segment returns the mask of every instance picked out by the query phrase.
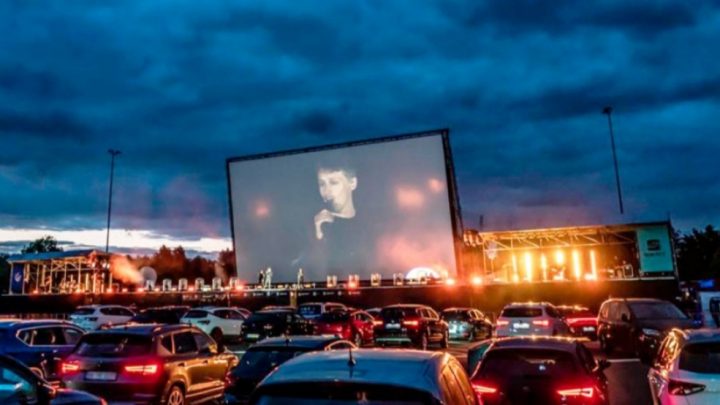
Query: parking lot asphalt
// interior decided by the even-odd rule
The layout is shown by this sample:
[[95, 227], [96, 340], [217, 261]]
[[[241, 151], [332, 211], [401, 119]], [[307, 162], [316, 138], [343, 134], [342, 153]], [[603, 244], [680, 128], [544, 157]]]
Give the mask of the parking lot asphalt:
[[[610, 405], [641, 405], [652, 404], [651, 396], [646, 378], [648, 367], [642, 364], [637, 358], [627, 357], [620, 354], [613, 355], [608, 359], [612, 365], [605, 371], [608, 380], [610, 401]], [[465, 368], [467, 362], [467, 350], [474, 343], [464, 342], [451, 342], [447, 352], [456, 357]], [[597, 342], [589, 342], [585, 344], [598, 360], [606, 357], [599, 349]], [[240, 357], [244, 354], [245, 346], [240, 344], [237, 345], [229, 345], [228, 348]]]

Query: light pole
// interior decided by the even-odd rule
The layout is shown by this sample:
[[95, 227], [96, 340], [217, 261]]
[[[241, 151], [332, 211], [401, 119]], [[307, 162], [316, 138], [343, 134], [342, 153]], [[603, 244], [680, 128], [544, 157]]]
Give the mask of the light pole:
[[106, 248], [105, 252], [108, 253], [109, 251], [109, 241], [111, 218], [112, 196], [113, 187], [114, 169], [114, 165], [115, 157], [121, 153], [119, 150], [109, 149], [108, 152], [111, 156], [111, 167], [110, 176], [109, 193], [109, 197], [107, 217], [107, 229], [106, 244]]
[[611, 143], [615, 174], [616, 183], [620, 213], [624, 214], [623, 202], [622, 195], [620, 179], [614, 136], [613, 126], [612, 121], [612, 113], [613, 109], [612, 106], [605, 106], [602, 112], [603, 114], [607, 115], [608, 119], [609, 130]]

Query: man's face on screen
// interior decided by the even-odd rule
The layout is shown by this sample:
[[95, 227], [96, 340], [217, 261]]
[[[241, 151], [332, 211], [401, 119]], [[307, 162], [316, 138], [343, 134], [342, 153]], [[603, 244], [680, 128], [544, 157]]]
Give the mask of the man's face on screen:
[[318, 173], [319, 192], [324, 202], [328, 203], [334, 212], [341, 213], [347, 207], [352, 205], [352, 192], [357, 188], [357, 178], [348, 176], [343, 170], [337, 170], [331, 171], [320, 169]]

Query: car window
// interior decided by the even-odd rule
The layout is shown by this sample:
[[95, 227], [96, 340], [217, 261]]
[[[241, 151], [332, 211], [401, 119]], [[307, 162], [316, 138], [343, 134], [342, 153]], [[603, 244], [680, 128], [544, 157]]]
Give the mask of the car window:
[[116, 315], [119, 316], [126, 316], [131, 317], [135, 314], [133, 312], [125, 308], [116, 308]]
[[101, 314], [111, 316], [115, 315], [115, 313], [114, 308], [100, 308], [99, 311]]
[[618, 303], [618, 319], [621, 321], [624, 315], [628, 320], [631, 319], [631, 313], [627, 305], [623, 303]]
[[609, 311], [610, 303], [605, 303], [604, 306], [603, 304], [599, 313], [600, 317], [606, 320], [607, 319], [609, 315]]
[[509, 307], [502, 310], [501, 317], [515, 318], [519, 318], [536, 317], [542, 316], [542, 309], [535, 307]]
[[201, 310], [189, 310], [184, 316], [184, 318], [197, 319], [204, 318], [209, 314], [205, 311]]
[[617, 321], [620, 319], [619, 310], [619, 303], [617, 302], [611, 302], [609, 305], [608, 316], [608, 320], [613, 321]]
[[71, 314], [74, 315], [83, 315], [81, 316], [91, 315], [95, 313], [95, 309], [94, 308], [84, 307], [79, 307]]
[[164, 336], [161, 340], [161, 345], [167, 352], [171, 354], [174, 353], [173, 348], [173, 346], [172, 335], [166, 335], [168, 336]]
[[684, 347], [680, 355], [679, 365], [679, 369], [697, 373], [714, 374], [720, 374], [720, 342], [716, 342], [698, 343], [690, 344]]
[[504, 350], [489, 350], [481, 362], [477, 375], [481, 378], [499, 378], [510, 380], [516, 378], [569, 379], [575, 377], [577, 372], [574, 359], [572, 354], [564, 351], [539, 349], [522, 349]]
[[475, 395], [470, 382], [466, 373], [461, 367], [459, 363], [455, 362], [449, 362], [450, 369], [455, 377], [466, 404], [474, 404]]
[[557, 310], [553, 307], [551, 306], [547, 306], [546, 309], [546, 313], [551, 317], [555, 318], [559, 318], [560, 316], [560, 315]]
[[213, 314], [218, 317], [224, 319], [229, 319], [228, 311], [226, 310], [215, 310]]
[[245, 316], [241, 313], [239, 311], [233, 310], [228, 310], [227, 319], [236, 320], [245, 320]]
[[639, 303], [635, 302], [630, 304], [633, 312], [638, 319], [685, 319], [688, 317], [674, 305], [668, 302], [652, 303]]
[[175, 354], [183, 354], [192, 353], [197, 351], [197, 345], [193, 336], [191, 332], [182, 332], [173, 335], [174, 344], [175, 350]]
[[84, 333], [78, 329], [67, 327], [62, 328], [63, 335], [64, 333], [65, 344], [70, 345], [74, 345], [80, 340]]
[[110, 333], [90, 333], [82, 337], [75, 353], [81, 356], [94, 357], [123, 357], [138, 356], [148, 354], [152, 347], [152, 341], [151, 337], [134, 334]]
[[43, 327], [39, 328], [36, 328], [32, 343], [33, 346], [48, 345], [60, 345], [64, 344], [64, 336], [59, 328], [55, 327]]
[[308, 305], [301, 305], [298, 309], [298, 313], [304, 316], [313, 316], [320, 315], [322, 311], [321, 310], [321, 306], [318, 304], [310, 304]]
[[28, 345], [32, 345], [32, 342], [34, 334], [34, 330], [32, 329], [26, 329], [18, 332], [17, 337], [20, 340], [24, 343]]
[[433, 311], [435, 310], [431, 308], [427, 308], [426, 310], [428, 314], [431, 319], [435, 319], [435, 320], [439, 319], [437, 312]]
[[214, 351], [210, 348], [215, 348], [215, 352], [217, 350], [217, 346], [215, 342], [213, 342], [211, 337], [198, 332], [192, 332], [193, 337], [195, 340], [196, 345], [199, 351], [209, 350]]
[[33, 404], [38, 402], [38, 393], [33, 382], [29, 380], [12, 369], [2, 364], [0, 367], [0, 403], [9, 405], [20, 404]]

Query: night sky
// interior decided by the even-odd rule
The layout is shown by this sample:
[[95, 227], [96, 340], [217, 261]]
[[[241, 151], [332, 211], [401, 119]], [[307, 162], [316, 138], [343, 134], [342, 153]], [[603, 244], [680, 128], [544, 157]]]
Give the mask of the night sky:
[[[719, 223], [720, 153], [720, 9], [715, 1], [605, 1], [596, 3], [573, 1], [420, 2], [416, 1], [213, 1], [102, 1], [0, 1], [0, 251], [12, 251], [35, 235], [31, 230], [78, 232], [56, 234], [61, 241], [83, 244], [67, 235], [93, 234], [98, 246], [104, 246], [110, 159], [107, 148], [118, 149], [113, 206], [113, 246], [120, 248], [155, 248], [151, 240], [186, 245], [197, 251], [213, 251], [231, 243], [225, 159], [229, 157], [449, 127], [465, 227], [477, 227], [480, 214], [489, 230], [672, 219], [681, 230]], [[601, 110], [611, 104], [627, 215], [618, 214], [607, 120]], [[133, 231], [144, 234], [143, 242], [131, 242]]]

